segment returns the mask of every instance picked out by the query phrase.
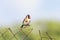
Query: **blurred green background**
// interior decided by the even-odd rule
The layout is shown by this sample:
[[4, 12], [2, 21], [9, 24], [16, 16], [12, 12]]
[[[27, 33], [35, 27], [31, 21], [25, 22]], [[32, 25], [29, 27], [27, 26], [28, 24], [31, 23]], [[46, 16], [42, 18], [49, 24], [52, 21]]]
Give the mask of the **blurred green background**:
[[[20, 26], [22, 25], [19, 23], [17, 23], [9, 25], [4, 25], [7, 27], [0, 27], [0, 40], [52, 40], [50, 39], [55, 40], [60, 40], [60, 22], [58, 21], [48, 20], [50, 21], [37, 20], [39, 21], [36, 21], [30, 24], [30, 26], [24, 26], [26, 27], [21, 30]], [[48, 34], [46, 34], [47, 31]], [[9, 26], [9, 27], [8, 28], [8, 26]], [[50, 36], [50, 37], [49, 38], [49, 36]]]

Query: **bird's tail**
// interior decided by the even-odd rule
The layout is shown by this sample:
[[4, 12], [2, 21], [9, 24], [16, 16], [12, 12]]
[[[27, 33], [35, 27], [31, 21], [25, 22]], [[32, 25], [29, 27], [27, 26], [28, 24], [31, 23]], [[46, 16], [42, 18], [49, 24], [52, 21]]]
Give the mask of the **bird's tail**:
[[21, 25], [21, 28], [23, 28], [23, 25]]

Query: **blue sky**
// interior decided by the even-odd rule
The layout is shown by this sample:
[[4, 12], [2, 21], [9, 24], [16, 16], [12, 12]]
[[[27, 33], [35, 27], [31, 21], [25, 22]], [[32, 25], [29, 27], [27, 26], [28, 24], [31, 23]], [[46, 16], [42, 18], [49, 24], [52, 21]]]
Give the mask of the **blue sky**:
[[0, 24], [9, 24], [16, 21], [22, 21], [27, 14], [30, 14], [32, 18], [32, 20], [43, 19], [55, 19], [60, 20], [60, 0], [0, 0]]

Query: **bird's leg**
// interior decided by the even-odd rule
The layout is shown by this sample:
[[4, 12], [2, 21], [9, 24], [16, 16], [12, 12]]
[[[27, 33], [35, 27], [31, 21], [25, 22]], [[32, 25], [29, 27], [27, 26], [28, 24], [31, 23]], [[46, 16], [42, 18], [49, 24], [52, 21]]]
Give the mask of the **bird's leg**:
[[30, 26], [30, 24], [27, 24], [27, 26]]

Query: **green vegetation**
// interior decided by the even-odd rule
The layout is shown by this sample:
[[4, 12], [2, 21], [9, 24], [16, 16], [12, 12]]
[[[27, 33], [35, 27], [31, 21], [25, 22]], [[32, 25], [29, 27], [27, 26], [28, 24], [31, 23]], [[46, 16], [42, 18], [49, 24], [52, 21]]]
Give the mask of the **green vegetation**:
[[26, 27], [21, 30], [20, 25], [20, 24], [13, 25], [7, 28], [3, 27], [5, 28], [0, 28], [0, 40], [50, 40], [48, 39], [53, 40], [60, 40], [60, 22], [56, 21], [50, 21], [42, 22], [44, 21], [40, 21], [36, 22], [30, 24], [32, 25]]

